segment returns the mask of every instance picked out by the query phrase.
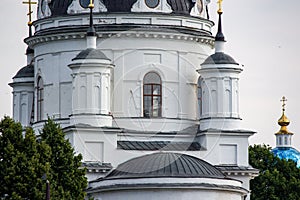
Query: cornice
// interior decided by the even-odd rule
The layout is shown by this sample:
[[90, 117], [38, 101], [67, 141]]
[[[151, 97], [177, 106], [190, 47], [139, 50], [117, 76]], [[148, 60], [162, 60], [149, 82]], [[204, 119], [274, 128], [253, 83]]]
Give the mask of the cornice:
[[[142, 39], [149, 38], [156, 39], [177, 40], [195, 42], [199, 43], [213, 47], [214, 45], [214, 40], [212, 37], [204, 36], [200, 36], [190, 35], [178, 33], [170, 34], [170, 33], [142, 31], [135, 31], [117, 32], [117, 33], [113, 31], [111, 32], [107, 31], [109, 32], [102, 33], [98, 33], [98, 39], [122, 38], [138, 38]], [[82, 39], [86, 37], [86, 33], [84, 32], [71, 32], [67, 33], [60, 33], [45, 35], [39, 35], [28, 38], [25, 39], [25, 42], [30, 46], [34, 46], [38, 44], [43, 43], [55, 41], [59, 41], [73, 39]]]

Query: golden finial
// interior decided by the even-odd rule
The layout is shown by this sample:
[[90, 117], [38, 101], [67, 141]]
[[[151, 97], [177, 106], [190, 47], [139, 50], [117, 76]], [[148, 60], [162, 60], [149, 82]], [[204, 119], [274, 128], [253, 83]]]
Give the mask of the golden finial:
[[94, 7], [93, 0], [90, 0], [90, 4], [87, 6], [91, 9], [95, 8]]
[[285, 112], [286, 101], [287, 101], [286, 97], [283, 96], [281, 100], [280, 100], [282, 103], [282, 115], [280, 119], [279, 118], [278, 123], [281, 127], [280, 130], [275, 134], [293, 134], [288, 131], [287, 127], [290, 123], [289, 119], [286, 117]]
[[30, 0], [23, 2], [23, 4], [28, 4], [28, 10], [29, 10], [27, 15], [29, 16], [28, 26], [32, 26], [32, 13], [33, 13], [32, 9], [32, 5], [37, 4], [37, 2], [33, 2]]
[[217, 2], [219, 7], [217, 12], [220, 14], [221, 13], [223, 13], [222, 8], [222, 4], [223, 0], [218, 0], [218, 2]]

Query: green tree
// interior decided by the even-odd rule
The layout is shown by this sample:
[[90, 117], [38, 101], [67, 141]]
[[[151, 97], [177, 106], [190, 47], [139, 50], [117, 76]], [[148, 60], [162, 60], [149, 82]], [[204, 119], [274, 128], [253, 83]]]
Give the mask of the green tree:
[[300, 170], [293, 161], [289, 160], [280, 159], [274, 155], [271, 151], [271, 147], [264, 145], [255, 145], [249, 147], [249, 160], [251, 165], [255, 168], [260, 170], [259, 176], [250, 181], [251, 195], [251, 200], [287, 200], [285, 199], [294, 200], [300, 200]]
[[32, 129], [28, 128], [24, 131], [20, 123], [15, 123], [10, 117], [5, 117], [0, 123], [0, 186], [0, 198], [6, 197], [6, 199], [42, 199], [45, 194], [45, 185], [42, 179], [43, 174], [49, 170], [49, 165], [42, 158], [50, 158], [50, 148], [44, 143], [38, 143]]
[[65, 139], [65, 135], [58, 124], [55, 123], [49, 118], [41, 132], [40, 136], [42, 141], [51, 147], [50, 170], [48, 174], [47, 173], [47, 178], [50, 182], [51, 186], [51, 198], [56, 199], [73, 199], [71, 200], [79, 199], [83, 199], [85, 195], [85, 189], [87, 186], [87, 180], [85, 176], [85, 169], [80, 168], [82, 163], [81, 164], [82, 157], [80, 154], [76, 156], [74, 150], [68, 140]]
[[74, 150], [68, 140], [65, 140], [63, 130], [49, 118], [42, 130], [38, 139], [31, 128], [23, 129], [20, 123], [16, 123], [10, 117], [5, 117], [0, 123], [0, 198], [17, 200], [22, 199], [44, 199], [46, 195], [46, 181], [42, 178], [46, 174], [47, 178], [50, 182], [51, 186], [51, 199], [70, 200], [84, 199], [85, 195], [85, 189], [87, 185], [87, 180], [85, 176], [85, 169], [80, 168], [82, 155], [75, 155]]

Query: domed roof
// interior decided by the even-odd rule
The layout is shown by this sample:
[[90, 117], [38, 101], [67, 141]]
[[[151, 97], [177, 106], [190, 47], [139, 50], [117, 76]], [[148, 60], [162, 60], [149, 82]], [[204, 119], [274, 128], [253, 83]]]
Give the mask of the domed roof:
[[82, 51], [73, 59], [72, 58], [72, 62], [73, 60], [84, 59], [102, 59], [109, 60], [109, 58], [107, 58], [103, 52], [99, 49], [87, 48], [89, 49], [86, 49]]
[[207, 58], [202, 64], [202, 65], [211, 64], [233, 64], [238, 65], [238, 63], [230, 56], [222, 52], [217, 52]]
[[300, 167], [300, 155], [299, 151], [298, 151], [295, 149], [291, 147], [277, 147], [273, 149], [272, 150], [273, 154], [281, 159], [292, 160], [297, 163], [297, 167]]
[[278, 125], [282, 126], [281, 127], [280, 130], [276, 133], [274, 134], [277, 135], [282, 135], [280, 134], [289, 135], [293, 135], [293, 133], [289, 132], [287, 128], [287, 127], [290, 123], [290, 121], [285, 114], [285, 108], [286, 104], [285, 103], [287, 100], [285, 96], [283, 96], [281, 101], [283, 102], [282, 107], [282, 115], [278, 121]]
[[34, 52], [34, 50], [32, 48], [28, 47], [27, 47], [26, 51], [26, 55], [33, 54]]
[[20, 69], [17, 73], [13, 78], [21, 78], [30, 77], [34, 77], [34, 66], [32, 65], [28, 65]]
[[205, 178], [225, 178], [225, 175], [219, 170], [210, 164], [198, 158], [183, 154], [175, 153], [156, 153], [134, 158], [121, 164], [114, 170], [107, 175], [105, 179], [135, 178], [147, 178], [170, 177], [182, 177]]
[[[133, 6], [139, 0], [102, 0], [103, 3], [107, 9], [107, 12], [131, 12], [131, 10]], [[184, 14], [190, 14], [191, 10], [193, 7], [195, 3], [193, 0], [167, 0], [167, 2], [170, 6], [173, 12], [173, 13]], [[53, 17], [67, 15], [68, 13], [68, 9], [72, 2], [72, 0], [50, 0], [52, 1], [48, 4], [51, 11], [51, 16], [55, 16]], [[159, 1], [156, 2], [155, 5], [159, 5]], [[88, 1], [89, 3], [89, 0], [85, 0], [83, 1]], [[148, 0], [145, 0], [146, 4]], [[149, 2], [152, 3], [154, 2]]]

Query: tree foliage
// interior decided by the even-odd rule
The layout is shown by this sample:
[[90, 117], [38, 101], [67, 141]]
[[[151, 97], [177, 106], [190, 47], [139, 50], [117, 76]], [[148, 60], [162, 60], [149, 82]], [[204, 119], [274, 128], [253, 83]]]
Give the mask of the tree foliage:
[[41, 137], [38, 139], [31, 128], [23, 129], [20, 123], [16, 123], [10, 117], [4, 117], [0, 124], [0, 198], [9, 199], [45, 199], [46, 186], [45, 181], [42, 177], [46, 174], [51, 186], [51, 199], [83, 199], [85, 195], [84, 190], [87, 185], [87, 181], [85, 177], [85, 169], [80, 169], [82, 156], [80, 155], [76, 156], [73, 149], [68, 141], [64, 139], [64, 134], [58, 125], [49, 119], [45, 125], [41, 133]]
[[294, 200], [300, 200], [300, 169], [296, 167], [296, 163], [290, 160], [284, 160], [280, 159], [274, 155], [271, 151], [271, 147], [264, 145], [255, 145], [249, 147], [249, 155], [250, 165], [260, 170], [259, 176], [250, 181], [251, 195], [251, 200], [287, 200], [285, 199]]
[[49, 179], [51, 186], [51, 197], [54, 199], [73, 199], [71, 200], [83, 199], [85, 195], [84, 189], [87, 187], [87, 180], [85, 176], [85, 169], [81, 169], [81, 162], [82, 158], [81, 154], [75, 156], [74, 150], [68, 140], [65, 140], [65, 135], [61, 129], [58, 124], [55, 123], [51, 120], [49, 118], [41, 132], [41, 140], [51, 147], [50, 170], [48, 174]]
[[41, 199], [44, 195], [45, 187], [41, 178], [45, 172], [49, 170], [49, 166], [43, 159], [49, 157], [50, 149], [45, 143], [38, 143], [32, 129], [28, 128], [24, 131], [23, 130], [21, 124], [15, 122], [7, 116], [0, 123], [0, 170], [0, 197], [5, 197], [8, 199]]

